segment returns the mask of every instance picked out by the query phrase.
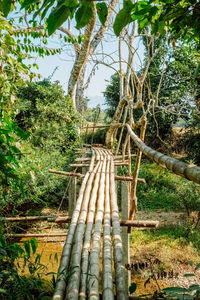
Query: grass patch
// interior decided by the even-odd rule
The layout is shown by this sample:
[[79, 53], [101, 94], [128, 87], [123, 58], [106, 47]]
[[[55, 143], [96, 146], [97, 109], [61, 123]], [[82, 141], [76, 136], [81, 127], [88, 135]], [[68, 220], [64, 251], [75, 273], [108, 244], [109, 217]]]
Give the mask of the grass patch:
[[175, 265], [179, 264], [187, 265], [191, 259], [194, 263], [199, 263], [200, 261], [199, 245], [200, 241], [200, 234], [197, 239], [196, 235], [196, 243], [194, 240], [192, 235], [186, 238], [185, 235], [186, 230], [182, 227], [170, 226], [160, 228], [155, 231], [141, 231], [133, 230], [130, 236], [131, 252], [132, 257], [134, 261], [145, 261], [149, 259], [159, 259], [161, 262], [162, 268], [167, 269], [174, 268]]
[[180, 210], [184, 209], [184, 205], [185, 201], [190, 201], [190, 197], [194, 201], [198, 202], [200, 191], [200, 187], [196, 184], [174, 174], [166, 169], [161, 167], [156, 164], [151, 162], [147, 159], [143, 159], [140, 170], [139, 177], [144, 178], [148, 184], [138, 184], [137, 194], [138, 198], [138, 210], [152, 210], [163, 209], [167, 211], [170, 210]]

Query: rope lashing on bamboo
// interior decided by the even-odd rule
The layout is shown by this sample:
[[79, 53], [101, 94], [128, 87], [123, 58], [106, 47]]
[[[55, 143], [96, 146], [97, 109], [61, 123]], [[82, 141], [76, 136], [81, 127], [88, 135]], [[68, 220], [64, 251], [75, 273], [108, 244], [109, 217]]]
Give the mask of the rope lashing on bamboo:
[[[92, 150], [92, 157], [90, 167], [83, 180], [67, 236], [61, 259], [56, 286], [53, 298], [53, 300], [72, 299], [76, 300], [81, 299], [89, 299], [94, 300], [99, 298], [101, 282], [102, 284], [102, 293], [105, 300], [114, 299], [115, 289], [117, 299], [127, 299], [127, 288], [125, 285], [125, 270], [123, 261], [122, 244], [120, 234], [120, 225], [115, 188], [114, 159], [109, 151], [96, 148]], [[103, 256], [103, 265], [102, 278], [100, 278], [100, 251], [102, 242]], [[114, 257], [114, 267], [116, 288], [113, 287], [113, 275], [112, 260]]]
[[165, 167], [174, 173], [187, 179], [200, 184], [200, 167], [195, 166], [191, 166], [174, 158], [170, 157], [159, 152], [153, 149], [148, 146], [143, 142], [140, 139], [132, 130], [129, 124], [126, 124], [126, 126], [130, 135], [134, 142], [141, 151], [148, 157], [155, 162], [163, 167]]

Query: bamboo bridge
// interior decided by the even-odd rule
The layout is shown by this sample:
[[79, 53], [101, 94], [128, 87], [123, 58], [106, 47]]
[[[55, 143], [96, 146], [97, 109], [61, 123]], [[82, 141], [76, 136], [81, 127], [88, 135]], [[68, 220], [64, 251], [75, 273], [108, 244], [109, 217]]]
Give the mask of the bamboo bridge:
[[[132, 227], [156, 228], [158, 225], [158, 221], [145, 221], [133, 219], [137, 206], [136, 198], [133, 192], [137, 183], [145, 183], [145, 179], [138, 177], [138, 167], [131, 176], [131, 162], [130, 137], [136, 146], [136, 155], [135, 165], [140, 162], [142, 153], [163, 167], [167, 168], [176, 174], [194, 182], [200, 183], [200, 167], [188, 165], [173, 158], [152, 149], [145, 144], [132, 130], [129, 124], [124, 124], [121, 128], [126, 127], [128, 139], [126, 138], [128, 147], [124, 147], [121, 155], [114, 154], [109, 150], [95, 146], [90, 148], [77, 150], [80, 156], [71, 166], [75, 168], [88, 168], [88, 171], [84, 174], [76, 172], [69, 172], [49, 170], [52, 173], [70, 176], [74, 179], [77, 177], [82, 179], [81, 185], [77, 199], [75, 194], [69, 196], [71, 197], [69, 204], [71, 212], [70, 218], [45, 218], [49, 221], [58, 222], [66, 222], [70, 223], [59, 267], [53, 300], [74, 299], [89, 299], [93, 300], [100, 299], [111, 300], [113, 299], [124, 300], [129, 298], [128, 289], [130, 282], [129, 272], [125, 269], [125, 263], [130, 263], [129, 248], [129, 233]], [[120, 180], [123, 184], [124, 192], [122, 196], [121, 213], [119, 214], [115, 181]], [[128, 166], [128, 175], [124, 176], [119, 176], [115, 174], [116, 166]], [[14, 221], [24, 218], [12, 218], [6, 221]]]

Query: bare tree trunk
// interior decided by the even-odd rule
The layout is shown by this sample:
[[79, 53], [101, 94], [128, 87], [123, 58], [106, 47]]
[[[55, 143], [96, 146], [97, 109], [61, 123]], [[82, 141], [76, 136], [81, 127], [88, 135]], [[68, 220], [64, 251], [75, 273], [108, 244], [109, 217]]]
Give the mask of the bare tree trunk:
[[[77, 82], [78, 83], [76, 91], [76, 97], [77, 95], [76, 103], [76, 107], [78, 107], [80, 111], [82, 110], [81, 105], [82, 107], [81, 103], [83, 99], [84, 89], [84, 79], [87, 62], [90, 56], [93, 55], [97, 47], [101, 41], [104, 36], [108, 26], [110, 19], [115, 7], [119, 0], [112, 0], [108, 8], [108, 12], [106, 21], [103, 27], [103, 24], [91, 40], [94, 29], [96, 19], [95, 15], [92, 20], [87, 26], [85, 32], [85, 34], [87, 38], [83, 43], [83, 44], [80, 50], [77, 47], [76, 52], [76, 57], [74, 65], [71, 74], [68, 84], [68, 93], [73, 99], [75, 105], [74, 95]], [[79, 78], [81, 80], [78, 82]], [[96, 16], [96, 12], [95, 10], [95, 14]]]
[[74, 97], [75, 89], [81, 70], [84, 64], [87, 60], [89, 55], [89, 49], [91, 36], [94, 29], [95, 24], [96, 20], [96, 11], [94, 11], [94, 13], [93, 17], [90, 22], [87, 26], [85, 30], [85, 35], [86, 37], [79, 52], [76, 52], [76, 58], [71, 73], [68, 83], [68, 93], [72, 98], [74, 101], [74, 107], [75, 105], [75, 101]]

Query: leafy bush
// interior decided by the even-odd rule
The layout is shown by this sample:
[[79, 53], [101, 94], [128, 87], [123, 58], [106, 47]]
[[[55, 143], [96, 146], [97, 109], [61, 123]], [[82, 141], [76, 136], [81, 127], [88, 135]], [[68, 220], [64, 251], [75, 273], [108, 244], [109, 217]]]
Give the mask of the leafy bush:
[[74, 110], [71, 99], [65, 95], [61, 86], [57, 82], [52, 84], [49, 80], [44, 80], [36, 83], [29, 83], [26, 87], [24, 86], [19, 88], [18, 96], [19, 100], [17, 106], [18, 113], [15, 120], [20, 130], [28, 130], [30, 134], [29, 139], [20, 144], [21, 157], [20, 161], [21, 167], [20, 178], [22, 179], [24, 188], [24, 194], [11, 187], [5, 199], [2, 199], [1, 204], [4, 208], [4, 213], [25, 204], [30, 206], [34, 203], [43, 205], [56, 204], [62, 199], [66, 186], [66, 178], [49, 174], [48, 169], [52, 168], [68, 170], [69, 159], [73, 159], [74, 155], [73, 148], [79, 144], [79, 136], [77, 128], [78, 117]]
[[[3, 300], [10, 300], [14, 299], [18, 300], [41, 299], [50, 299], [44, 291], [44, 280], [41, 279], [40, 274], [41, 270], [42, 270], [46, 267], [40, 263], [40, 256], [38, 253], [33, 263], [31, 259], [33, 254], [36, 254], [37, 246], [37, 241], [33, 239], [29, 241], [25, 241], [23, 247], [16, 243], [12, 244], [8, 244], [5, 237], [2, 232], [0, 226], [0, 298]], [[21, 275], [25, 267], [28, 267], [29, 275], [28, 277]], [[19, 259], [23, 259], [23, 265], [21, 268], [17, 262]], [[46, 298], [42, 297], [46, 295]]]

